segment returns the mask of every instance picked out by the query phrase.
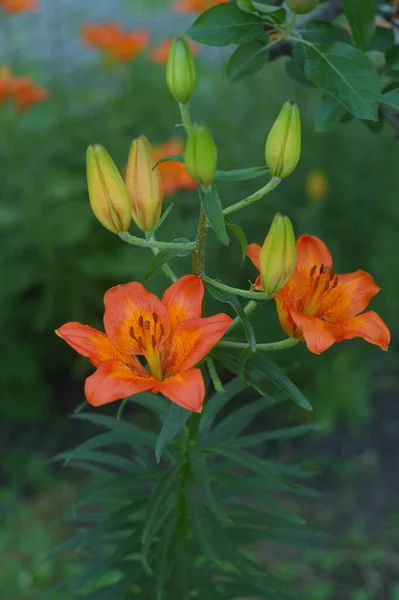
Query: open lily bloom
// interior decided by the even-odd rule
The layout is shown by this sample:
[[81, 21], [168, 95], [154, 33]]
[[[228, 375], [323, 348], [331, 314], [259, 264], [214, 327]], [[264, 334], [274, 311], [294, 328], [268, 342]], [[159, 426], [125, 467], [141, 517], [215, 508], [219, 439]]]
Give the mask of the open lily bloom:
[[[105, 334], [89, 326], [74, 322], [66, 323], [55, 332], [78, 352], [89, 359], [98, 370], [86, 379], [85, 394], [90, 405], [99, 406], [147, 390], [162, 394], [180, 406], [196, 412], [201, 412], [205, 391], [204, 381], [200, 369], [194, 367], [220, 339], [231, 322], [231, 317], [222, 313], [201, 319], [204, 290], [202, 281], [197, 275], [186, 275], [175, 282], [166, 290], [161, 300], [137, 282], [116, 286], [107, 291], [104, 297], [105, 310], [104, 319]], [[146, 366], [139, 360], [138, 356], [145, 358]]]
[[[197, 184], [188, 172], [185, 165], [177, 161], [166, 161], [161, 163], [156, 167], [160, 173], [162, 181], [164, 193], [166, 195], [171, 195], [180, 189], [193, 189], [197, 188]], [[156, 162], [166, 156], [177, 154], [182, 154], [184, 151], [184, 145], [182, 140], [176, 138], [159, 145], [153, 146], [154, 158]]]
[[85, 43], [95, 47], [108, 53], [111, 58], [117, 61], [126, 62], [134, 59], [139, 52], [148, 45], [149, 36], [147, 30], [124, 31], [116, 22], [108, 22], [98, 25], [87, 25], [82, 28], [82, 36]]
[[[380, 346], [383, 350], [387, 350], [390, 340], [390, 332], [381, 318], [373, 311], [362, 312], [368, 305], [370, 300], [380, 289], [375, 283], [371, 275], [361, 269], [345, 275], [337, 275], [332, 267], [332, 258], [324, 242], [317, 237], [303, 234], [297, 241], [297, 263], [295, 272], [289, 281], [275, 296], [280, 324], [289, 336], [305, 341], [309, 350], [314, 353], [319, 354], [327, 349], [335, 342], [360, 337], [370, 343]], [[259, 254], [261, 246], [257, 244], [249, 244], [247, 253], [254, 265], [259, 269]], [[254, 289], [262, 290], [259, 276], [254, 285]]]
[[177, 12], [190, 13], [190, 12], [199, 13], [203, 12], [216, 5], [224, 3], [230, 0], [178, 0], [172, 5], [173, 9]]

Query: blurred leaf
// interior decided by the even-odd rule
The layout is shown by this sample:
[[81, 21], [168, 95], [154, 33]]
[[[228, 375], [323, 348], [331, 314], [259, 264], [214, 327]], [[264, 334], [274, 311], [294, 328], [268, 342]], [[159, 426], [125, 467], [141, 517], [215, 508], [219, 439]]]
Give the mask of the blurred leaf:
[[353, 39], [358, 48], [363, 51], [367, 50], [374, 36], [375, 30], [375, 10], [373, 0], [343, 0], [343, 8], [351, 30]]
[[234, 439], [234, 444], [238, 446], [250, 446], [265, 442], [266, 441], [284, 439], [289, 439], [301, 436], [311, 432], [318, 432], [322, 430], [321, 426], [317, 424], [307, 424], [269, 431], [266, 431], [255, 434], [239, 437]]
[[256, 338], [251, 323], [240, 302], [237, 297], [212, 285], [211, 283], [206, 283], [206, 290], [217, 300], [229, 304], [233, 307], [241, 321], [249, 346], [254, 353], [256, 350]]
[[252, 167], [227, 171], [216, 171], [215, 179], [223, 181], [243, 181], [252, 179], [260, 177], [269, 173], [270, 169], [262, 166], [263, 167]]
[[266, 64], [268, 59], [267, 50], [267, 46], [262, 42], [258, 40], [254, 40], [254, 41], [238, 46], [231, 56], [227, 66], [227, 75], [229, 80], [233, 83], [240, 81], [246, 77], [253, 75], [260, 71]]
[[335, 42], [343, 42], [351, 45], [351, 38], [349, 33], [342, 27], [336, 25], [328, 21], [314, 19], [310, 19], [305, 25], [303, 29], [303, 34], [306, 39], [313, 43], [328, 44]]
[[395, 110], [399, 110], [399, 89], [394, 89], [382, 95], [381, 103], [395, 109]]
[[165, 582], [167, 574], [167, 565], [170, 560], [170, 548], [173, 538], [174, 531], [176, 526], [176, 520], [175, 516], [172, 516], [164, 528], [159, 543], [159, 549], [156, 573], [156, 600], [162, 600], [166, 597], [164, 596], [165, 588]]
[[399, 72], [399, 44], [397, 44], [392, 47], [389, 50], [386, 54], [386, 61], [389, 68], [394, 72]]
[[171, 202], [162, 215], [151, 231], [148, 236], [150, 238], [153, 236], [163, 223], [166, 219], [172, 210], [174, 205], [173, 202]]
[[[168, 249], [164, 250], [160, 250], [151, 260], [147, 268], [145, 275], [145, 280], [147, 281], [151, 278], [158, 274], [167, 263], [173, 258], [180, 257], [184, 257], [192, 253], [191, 251], [183, 249]], [[177, 238], [172, 241], [178, 243], [186, 243], [191, 241], [186, 238]]]
[[191, 411], [185, 409], [174, 403], [171, 403], [169, 410], [156, 442], [155, 451], [156, 460], [159, 462], [162, 456], [165, 446], [174, 439], [181, 430], [192, 413]]
[[190, 457], [194, 476], [198, 484], [199, 491], [203, 496], [206, 505], [209, 510], [215, 517], [217, 519], [227, 523], [232, 521], [222, 512], [218, 506], [213, 493], [211, 485], [211, 477], [206, 464], [206, 459], [203, 453], [194, 448], [190, 450]]
[[305, 46], [305, 74], [307, 78], [335, 98], [351, 113], [359, 119], [378, 120], [378, 104], [381, 92], [377, 74], [369, 58], [357, 49], [341, 42], [336, 42], [328, 46]]
[[247, 362], [252, 356], [255, 352], [249, 347], [244, 350], [240, 354], [237, 366], [237, 373], [240, 378], [245, 384], [249, 385], [247, 380], [246, 379], [245, 370], [245, 366]]
[[247, 43], [255, 39], [262, 34], [263, 21], [254, 15], [248, 14], [240, 10], [235, 3], [229, 2], [217, 5], [209, 9], [198, 17], [186, 34], [194, 40], [201, 43], [213, 46], [226, 46], [232, 44], [242, 44]]
[[381, 27], [376, 27], [374, 37], [371, 44], [371, 49], [376, 50], [382, 52], [387, 52], [394, 46], [395, 42], [395, 36], [393, 28]]
[[225, 442], [232, 439], [234, 444], [238, 440], [237, 436], [245, 429], [249, 426], [253, 419], [267, 407], [267, 400], [262, 397], [262, 398], [244, 405], [227, 416], [214, 428], [206, 439], [206, 444], [211, 445], [215, 443]]
[[225, 245], [229, 244], [229, 238], [226, 229], [225, 219], [223, 214], [223, 210], [219, 195], [216, 186], [213, 184], [207, 188], [200, 187], [200, 198], [210, 225], [211, 226], [220, 242]]
[[230, 400], [245, 389], [246, 385], [241, 381], [239, 377], [236, 377], [224, 386], [224, 392], [214, 394], [205, 404], [200, 423], [200, 431], [206, 431], [212, 424], [215, 417], [225, 406]]
[[184, 154], [175, 154], [173, 155], [168, 155], [162, 158], [155, 163], [152, 170], [153, 170], [160, 164], [164, 162], [173, 161], [185, 164]]
[[329, 94], [323, 93], [316, 107], [314, 117], [315, 131], [320, 133], [328, 131], [334, 128], [339, 123], [346, 112], [345, 108], [332, 96]]
[[148, 544], [153, 538], [157, 530], [156, 528], [160, 518], [164, 513], [166, 499], [170, 499], [173, 494], [176, 494], [175, 489], [172, 493], [172, 489], [177, 480], [182, 465], [177, 465], [165, 471], [159, 481], [148, 503], [146, 516], [143, 527], [142, 538], [143, 544]]
[[236, 238], [240, 245], [242, 253], [242, 264], [243, 264], [246, 257], [247, 253], [248, 242], [245, 234], [241, 227], [235, 224], [231, 223], [227, 223], [227, 227], [233, 234], [235, 238]]

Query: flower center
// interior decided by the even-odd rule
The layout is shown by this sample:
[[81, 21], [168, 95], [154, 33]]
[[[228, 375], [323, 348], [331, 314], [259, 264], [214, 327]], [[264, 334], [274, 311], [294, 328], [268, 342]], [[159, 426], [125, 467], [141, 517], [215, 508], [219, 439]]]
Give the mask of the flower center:
[[316, 264], [311, 268], [309, 273], [310, 277], [310, 289], [304, 301], [303, 313], [314, 316], [318, 309], [320, 303], [331, 291], [337, 287], [339, 281], [337, 276], [332, 268], [322, 264], [318, 270]]
[[159, 316], [154, 312], [151, 319], [147, 320], [140, 314], [136, 327], [130, 326], [129, 333], [132, 339], [136, 341], [146, 359], [152, 375], [158, 380], [162, 380], [163, 374], [161, 355], [161, 348], [164, 340], [165, 332], [163, 324], [159, 322]]

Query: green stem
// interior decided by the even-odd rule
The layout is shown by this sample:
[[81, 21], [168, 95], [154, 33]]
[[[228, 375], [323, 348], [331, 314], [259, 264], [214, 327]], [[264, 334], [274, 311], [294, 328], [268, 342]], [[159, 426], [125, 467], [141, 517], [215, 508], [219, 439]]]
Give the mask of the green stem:
[[286, 35], [289, 39], [289, 37], [294, 29], [296, 22], [297, 18], [297, 14], [293, 13], [290, 20], [287, 25], [286, 31]]
[[188, 134], [190, 129], [192, 125], [189, 109], [189, 104], [185, 104], [179, 103], [179, 108], [182, 119], [183, 124], [187, 134]]
[[205, 211], [203, 207], [201, 207], [196, 239], [195, 246], [195, 250], [192, 257], [192, 263], [193, 273], [203, 277], [204, 272], [205, 254], [205, 245], [207, 234], [207, 228], [206, 215]]
[[214, 363], [213, 359], [209, 356], [206, 357], [206, 362], [208, 369], [209, 374], [213, 384], [215, 391], [218, 392], [223, 393], [224, 391], [223, 385], [220, 379], [215, 366]]
[[[297, 344], [299, 340], [294, 338], [288, 338], [281, 341], [276, 342], [264, 343], [256, 344], [256, 349], [258, 350], [273, 351], [285, 349], [293, 346]], [[249, 346], [247, 342], [235, 342], [226, 340], [222, 340], [216, 345], [220, 347], [243, 349], [245, 349]]]
[[[166, 263], [162, 268], [162, 270], [166, 276], [167, 277], [173, 282], [177, 281], [177, 277], [176, 275], [169, 265]], [[160, 252], [159, 248], [156, 248], [152, 247], [151, 249], [153, 253], [155, 256]], [[146, 238], [150, 241], [156, 241], [154, 234]]]
[[241, 209], [260, 199], [272, 191], [278, 186], [281, 181], [281, 179], [277, 177], [272, 177], [272, 179], [263, 187], [251, 195], [237, 203], [223, 210], [223, 214], [226, 215]]
[[[248, 315], [252, 313], [256, 308], [257, 304], [254, 300], [250, 300], [244, 307], [244, 312]], [[227, 333], [231, 332], [237, 326], [242, 323], [242, 321], [240, 317], [236, 316], [233, 320], [226, 332]]]
[[203, 281], [217, 288], [232, 294], [235, 295], [255, 300], [269, 300], [273, 297], [263, 292], [258, 292], [248, 291], [232, 287], [224, 284], [216, 280], [212, 279], [205, 275], [202, 276]]
[[151, 249], [155, 248], [160, 250], [164, 249], [169, 250], [175, 249], [178, 250], [182, 250], [195, 251], [195, 243], [191, 242], [187, 243], [179, 242], [164, 242], [153, 240], [148, 240], [134, 236], [126, 232], [121, 232], [117, 235], [124, 241], [130, 244]]

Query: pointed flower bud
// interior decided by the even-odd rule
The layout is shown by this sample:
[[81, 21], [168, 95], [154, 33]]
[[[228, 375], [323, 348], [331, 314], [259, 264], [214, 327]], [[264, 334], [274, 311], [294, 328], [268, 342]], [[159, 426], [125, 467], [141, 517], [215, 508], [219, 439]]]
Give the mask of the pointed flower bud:
[[188, 103], [191, 99], [195, 91], [197, 78], [195, 65], [192, 53], [187, 41], [183, 38], [176, 38], [172, 43], [169, 52], [166, 67], [166, 80], [169, 91], [177, 102], [184, 104]]
[[287, 5], [291, 11], [297, 14], [306, 14], [310, 12], [315, 8], [318, 3], [318, 0], [286, 0]]
[[291, 101], [284, 104], [276, 120], [271, 129], [266, 142], [265, 153], [266, 165], [271, 169], [271, 175], [283, 179], [289, 175], [295, 168], [300, 158], [301, 146], [301, 125], [299, 109], [295, 103]]
[[260, 271], [260, 275], [262, 286], [265, 292], [271, 295], [276, 294], [288, 281], [294, 273], [296, 265], [296, 247], [295, 236], [291, 221], [288, 217], [277, 213], [274, 218], [259, 255]]
[[185, 162], [187, 170], [196, 182], [206, 186], [211, 184], [214, 178], [216, 172], [217, 158], [217, 150], [210, 129], [204, 124], [194, 125], [190, 128], [186, 144], [185, 153]]
[[131, 214], [130, 203], [126, 188], [122, 177], [111, 156], [103, 146], [96, 144], [88, 147], [86, 155], [87, 180], [90, 202], [93, 212], [102, 225], [112, 232], [117, 233], [128, 230], [131, 222]]
[[126, 175], [126, 186], [130, 199], [132, 217], [138, 227], [143, 231], [150, 231], [160, 218], [163, 199], [163, 190], [161, 177], [158, 169], [153, 169], [155, 161], [150, 143], [145, 136], [141, 136], [132, 141], [129, 154]]

